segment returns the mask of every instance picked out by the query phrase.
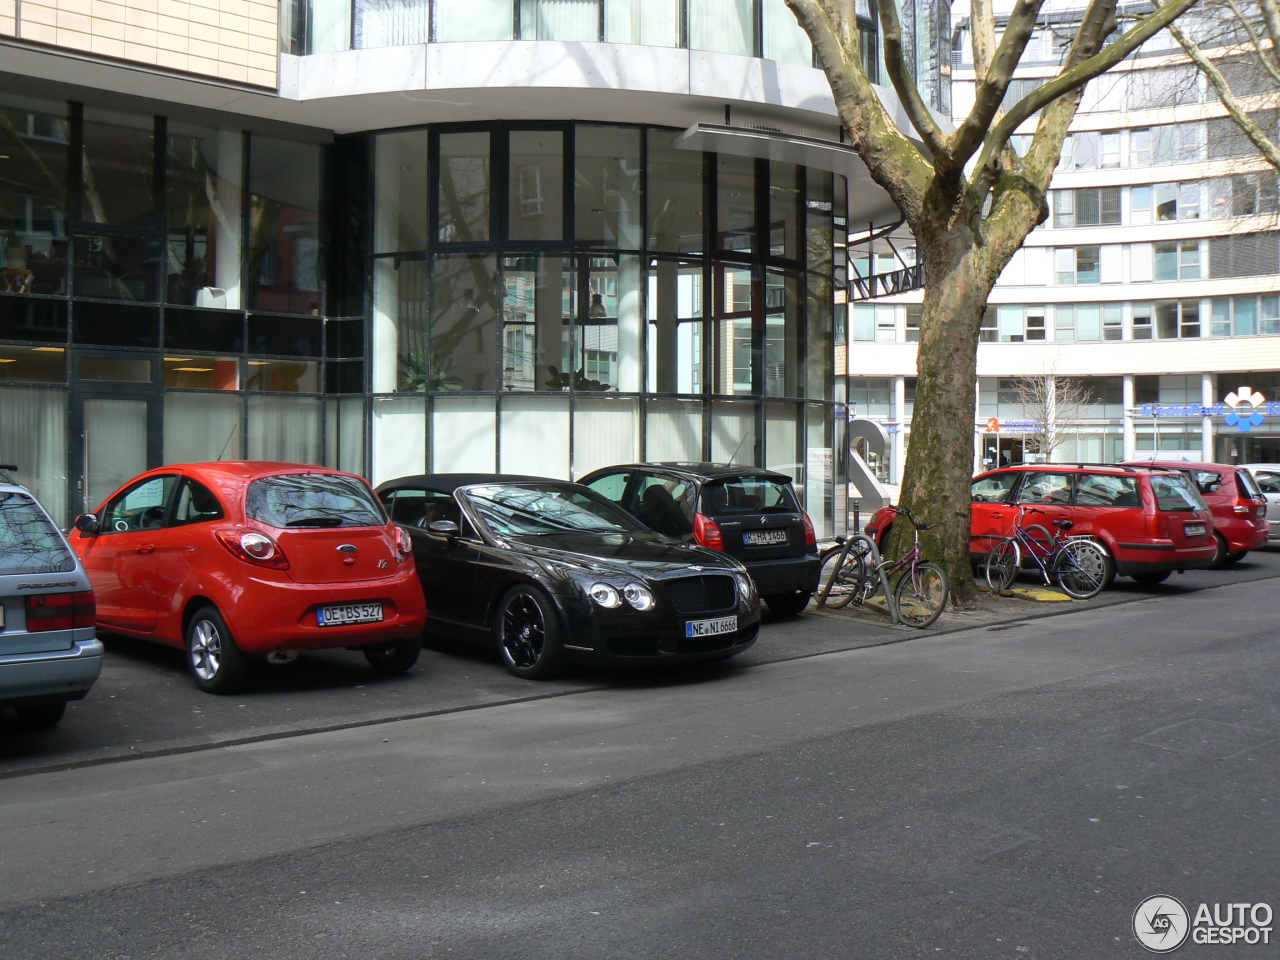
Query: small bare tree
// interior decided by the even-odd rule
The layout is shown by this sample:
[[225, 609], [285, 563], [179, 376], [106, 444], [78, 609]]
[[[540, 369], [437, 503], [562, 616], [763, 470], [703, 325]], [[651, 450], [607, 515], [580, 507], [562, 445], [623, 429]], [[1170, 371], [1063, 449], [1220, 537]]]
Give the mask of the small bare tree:
[[1201, 0], [1195, 10], [1187, 14], [1183, 23], [1170, 23], [1168, 30], [1206, 78], [1243, 134], [1272, 167], [1280, 172], [1280, 144], [1274, 114], [1268, 122], [1259, 122], [1265, 114], [1260, 112], [1260, 104], [1274, 108], [1280, 99], [1280, 0]]
[[1039, 433], [1030, 433], [1023, 439], [1023, 452], [1041, 455], [1046, 462], [1052, 459], [1053, 452], [1068, 439], [1078, 434], [1089, 404], [1096, 402], [1091, 391], [1082, 381], [1074, 378], [1049, 374], [1019, 377], [1015, 381], [1018, 402], [1023, 408], [1027, 418], [1036, 421], [1040, 428]]

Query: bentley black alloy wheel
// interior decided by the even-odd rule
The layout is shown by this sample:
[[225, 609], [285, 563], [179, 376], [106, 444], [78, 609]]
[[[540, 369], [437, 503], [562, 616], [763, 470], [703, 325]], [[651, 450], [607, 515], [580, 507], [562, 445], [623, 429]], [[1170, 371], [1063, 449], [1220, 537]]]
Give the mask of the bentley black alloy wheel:
[[552, 602], [542, 591], [531, 585], [519, 585], [509, 590], [498, 606], [495, 628], [500, 654], [507, 669], [516, 676], [528, 679], [546, 679], [557, 675], [563, 670], [564, 656], [561, 627]]

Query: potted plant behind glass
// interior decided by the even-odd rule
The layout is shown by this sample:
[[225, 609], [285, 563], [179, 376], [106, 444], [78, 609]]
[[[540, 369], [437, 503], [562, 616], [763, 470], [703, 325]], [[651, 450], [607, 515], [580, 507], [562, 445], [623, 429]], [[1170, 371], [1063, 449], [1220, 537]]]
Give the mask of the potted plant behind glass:
[[28, 248], [25, 243], [25, 236], [17, 231], [9, 230], [0, 235], [0, 240], [3, 244], [5, 255], [5, 265], [8, 269], [24, 271], [28, 269]]

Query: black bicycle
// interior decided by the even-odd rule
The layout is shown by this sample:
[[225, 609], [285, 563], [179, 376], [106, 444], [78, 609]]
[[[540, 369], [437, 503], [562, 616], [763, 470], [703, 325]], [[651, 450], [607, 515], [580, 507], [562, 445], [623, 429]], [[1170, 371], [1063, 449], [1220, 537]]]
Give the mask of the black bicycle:
[[1098, 594], [1106, 585], [1110, 576], [1112, 560], [1106, 549], [1095, 540], [1083, 536], [1067, 537], [1063, 535], [1073, 524], [1064, 518], [1054, 522], [1056, 533], [1039, 524], [1022, 525], [1027, 513], [1046, 514], [1043, 510], [1021, 504], [1015, 518], [1012, 534], [994, 543], [984, 565], [984, 575], [989, 588], [998, 593], [1006, 591], [1012, 584], [1021, 568], [1023, 556], [1030, 557], [1039, 569], [1046, 585], [1055, 583], [1069, 596], [1075, 599], [1088, 599]]

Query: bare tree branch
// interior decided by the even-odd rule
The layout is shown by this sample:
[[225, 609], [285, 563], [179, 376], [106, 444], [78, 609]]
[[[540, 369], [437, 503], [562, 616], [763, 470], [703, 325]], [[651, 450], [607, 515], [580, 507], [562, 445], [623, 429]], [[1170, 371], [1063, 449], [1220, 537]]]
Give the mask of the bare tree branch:
[[1017, 0], [1011, 13], [999, 45], [992, 57], [988, 68], [977, 78], [974, 105], [968, 116], [950, 139], [948, 161], [955, 166], [963, 166], [983, 142], [1000, 108], [1016, 68], [1034, 31], [1038, 15], [1044, 0]]
[[1209, 81], [1233, 120], [1251, 142], [1274, 168], [1280, 171], [1280, 148], [1250, 116], [1232, 90], [1228, 82], [1216, 65], [1176, 24], [1169, 24], [1170, 33]]
[[[1239, 6], [1235, 0], [1225, 0], [1237, 20], [1247, 33], [1253, 46], [1258, 61], [1277, 83], [1280, 83], [1280, 71], [1267, 55], [1264, 46], [1263, 40], [1259, 35], [1249, 17]], [[1178, 28], [1176, 24], [1171, 27], [1171, 33]], [[1276, 52], [1273, 46], [1272, 51], [1273, 56]]]
[[991, 0], [972, 0], [970, 17], [975, 78], [981, 82], [987, 74], [996, 49], [995, 36], [995, 17]]
[[902, 30], [895, 0], [881, 0], [878, 4], [882, 35], [885, 51], [885, 66], [891, 82], [912, 122], [935, 161], [948, 153], [946, 139], [923, 100], [918, 88], [906, 69], [902, 45]]

